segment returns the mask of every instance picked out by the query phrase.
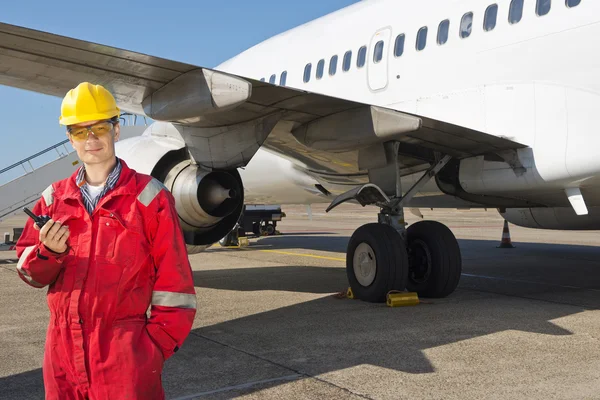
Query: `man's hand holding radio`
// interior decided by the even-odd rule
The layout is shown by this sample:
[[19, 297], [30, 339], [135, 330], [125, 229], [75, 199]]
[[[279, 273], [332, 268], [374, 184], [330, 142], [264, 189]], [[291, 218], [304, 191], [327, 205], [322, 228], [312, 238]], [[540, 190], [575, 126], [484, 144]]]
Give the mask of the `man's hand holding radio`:
[[39, 238], [46, 248], [58, 254], [64, 253], [68, 248], [66, 243], [69, 236], [69, 231], [68, 226], [62, 225], [60, 221], [55, 221], [51, 218], [41, 229], [35, 224], [33, 224], [34, 229], [40, 230], [40, 234]]

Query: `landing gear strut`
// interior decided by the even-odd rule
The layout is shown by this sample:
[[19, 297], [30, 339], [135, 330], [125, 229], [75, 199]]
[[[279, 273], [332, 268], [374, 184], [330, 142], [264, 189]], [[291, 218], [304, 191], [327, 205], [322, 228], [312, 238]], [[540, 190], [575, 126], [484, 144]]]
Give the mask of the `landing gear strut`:
[[419, 221], [406, 229], [404, 218], [403, 207], [418, 191], [421, 187], [447, 164], [451, 157], [445, 156], [432, 165], [418, 182], [402, 196], [399, 167], [396, 173], [396, 195], [390, 199], [377, 185], [370, 183], [353, 189], [337, 197], [329, 207], [327, 211], [348, 200], [355, 199], [362, 205], [375, 204], [381, 208], [378, 218], [378, 223], [363, 225], [354, 232], [347, 247], [346, 270], [349, 283], [355, 297], [368, 302], [384, 302], [388, 293], [393, 290], [417, 292], [420, 297], [446, 297], [454, 291], [458, 284], [462, 269], [461, 253], [455, 235], [444, 225], [435, 221]]

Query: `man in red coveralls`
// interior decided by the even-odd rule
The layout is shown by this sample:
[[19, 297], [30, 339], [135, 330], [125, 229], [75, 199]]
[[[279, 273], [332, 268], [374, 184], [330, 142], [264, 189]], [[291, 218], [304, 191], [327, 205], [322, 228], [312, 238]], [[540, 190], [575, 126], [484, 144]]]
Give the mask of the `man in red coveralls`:
[[[67, 135], [84, 165], [70, 177], [50, 185], [32, 209], [36, 215], [47, 215], [52, 218], [40, 229], [29, 219], [17, 244], [18, 272], [22, 280], [36, 288], [48, 287], [47, 298], [50, 314], [43, 366], [46, 399], [145, 399], [164, 399], [161, 375], [164, 362], [179, 349], [190, 332], [196, 311], [196, 298], [191, 269], [172, 195], [159, 181], [129, 168], [124, 161], [116, 157], [114, 143], [119, 137], [119, 111], [114, 98], [104, 87], [85, 82], [68, 92], [62, 103], [60, 123], [67, 126]], [[146, 314], [151, 306], [150, 319]]]

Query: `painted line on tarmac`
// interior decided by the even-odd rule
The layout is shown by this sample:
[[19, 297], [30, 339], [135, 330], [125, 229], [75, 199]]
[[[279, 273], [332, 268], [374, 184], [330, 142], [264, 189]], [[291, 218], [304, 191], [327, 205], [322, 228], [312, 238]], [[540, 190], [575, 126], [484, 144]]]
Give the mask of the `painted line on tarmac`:
[[344, 258], [329, 257], [325, 256], [321, 256], [310, 254], [300, 253], [288, 252], [273, 250], [260, 250], [258, 251], [264, 252], [280, 254], [286, 255], [297, 256], [298, 256], [321, 259], [339, 261], [346, 261], [346, 259]]
[[[481, 275], [462, 273], [461, 276], [503, 281], [521, 283], [539, 285], [557, 287], [569, 289], [587, 290], [600, 292], [600, 289], [588, 288], [584, 288], [575, 286], [565, 285], [561, 285], [539, 282], [515, 279], [496, 277]], [[286, 255], [306, 257], [338, 261], [346, 261], [346, 258], [341, 258], [321, 256], [310, 254], [290, 252], [279, 251], [275, 250], [259, 250], [259, 251]]]
[[289, 381], [296, 380], [305, 376], [298, 374], [294, 374], [296, 375], [292, 375], [276, 378], [258, 381], [227, 387], [211, 391], [203, 392], [174, 399], [175, 400], [191, 400], [203, 396], [217, 393], [250, 388], [250, 387], [267, 383], [283, 381]]

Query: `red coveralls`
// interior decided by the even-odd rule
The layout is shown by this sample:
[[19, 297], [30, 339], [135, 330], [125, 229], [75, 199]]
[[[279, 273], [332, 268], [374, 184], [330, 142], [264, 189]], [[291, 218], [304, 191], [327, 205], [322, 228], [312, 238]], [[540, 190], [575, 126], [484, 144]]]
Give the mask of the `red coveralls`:
[[[149, 176], [135, 172], [122, 161], [122, 171], [117, 185], [102, 198], [90, 217], [82, 201], [80, 191], [75, 181], [77, 173], [48, 187], [32, 211], [38, 215], [47, 215], [69, 226], [68, 252], [62, 255], [51, 252], [39, 242], [39, 231], [34, 230], [30, 218], [17, 244], [18, 274], [25, 282], [36, 288], [48, 287], [47, 298], [50, 314], [43, 366], [46, 399], [68, 400], [73, 399], [164, 399], [161, 375], [164, 362], [181, 346], [191, 330], [196, 311], [196, 299], [192, 274], [172, 195], [161, 183]], [[151, 305], [151, 316], [147, 319], [146, 312]]]

